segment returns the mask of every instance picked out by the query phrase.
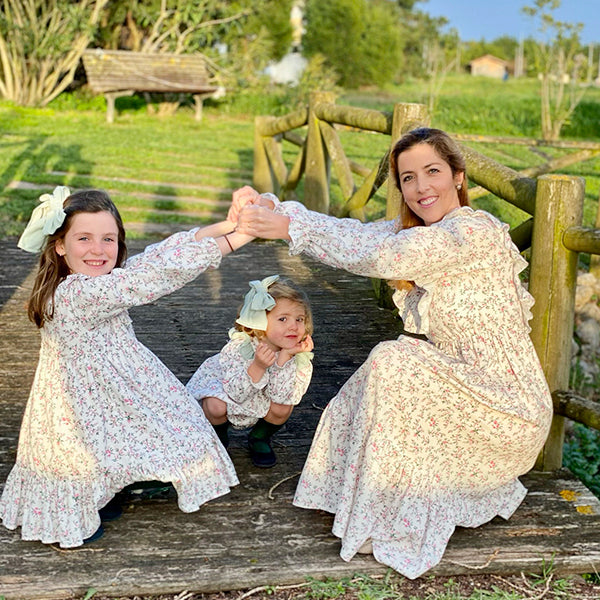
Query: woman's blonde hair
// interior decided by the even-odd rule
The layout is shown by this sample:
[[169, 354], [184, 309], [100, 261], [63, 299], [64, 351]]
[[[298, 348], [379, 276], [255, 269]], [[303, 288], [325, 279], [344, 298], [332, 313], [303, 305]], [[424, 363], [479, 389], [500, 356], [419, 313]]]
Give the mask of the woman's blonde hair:
[[[402, 197], [400, 205], [396, 231], [424, 225], [423, 220], [412, 211], [402, 196], [402, 191], [398, 166], [398, 159], [401, 154], [418, 144], [429, 144], [444, 161], [450, 166], [453, 176], [459, 173], [463, 173], [464, 177], [461, 187], [457, 191], [460, 206], [470, 206], [468, 194], [468, 184], [466, 172], [466, 163], [463, 155], [457, 143], [444, 131], [433, 128], [421, 127], [405, 133], [395, 144], [390, 154], [390, 179], [394, 182]], [[414, 282], [403, 280], [390, 282], [391, 286], [397, 289], [409, 289], [414, 287]]]
[[[280, 299], [286, 299], [302, 305], [305, 311], [305, 331], [306, 335], [312, 335], [313, 331], [313, 322], [312, 313], [308, 298], [304, 292], [295, 286], [291, 280], [280, 278], [268, 287], [268, 292], [273, 298], [276, 301]], [[258, 339], [263, 339], [266, 331], [250, 328], [235, 322], [234, 326], [236, 330], [244, 332]], [[241, 306], [238, 312], [238, 319], [240, 315]]]
[[28, 304], [28, 317], [39, 328], [43, 327], [46, 321], [52, 320], [54, 313], [54, 294], [59, 284], [71, 273], [64, 256], [59, 256], [56, 251], [56, 243], [64, 239], [76, 214], [83, 213], [109, 212], [115, 219], [118, 229], [118, 247], [116, 267], [122, 266], [127, 256], [127, 250], [125, 242], [125, 231], [121, 217], [116, 207], [107, 193], [101, 190], [83, 190], [72, 194], [65, 199], [63, 206], [66, 217], [61, 227], [48, 237], [39, 260], [38, 270]]

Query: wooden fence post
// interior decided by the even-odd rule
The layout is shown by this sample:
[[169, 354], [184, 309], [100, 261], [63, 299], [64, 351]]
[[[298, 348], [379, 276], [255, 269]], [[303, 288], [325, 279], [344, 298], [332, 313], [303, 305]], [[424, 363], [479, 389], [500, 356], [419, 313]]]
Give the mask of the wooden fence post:
[[305, 179], [304, 188], [304, 205], [312, 210], [327, 214], [329, 210], [329, 184], [330, 160], [321, 134], [318, 117], [315, 115], [314, 108], [318, 102], [335, 103], [335, 94], [331, 92], [323, 92], [315, 91], [310, 94], [309, 99], [308, 126], [306, 145]]
[[[427, 108], [424, 104], [406, 103], [399, 103], [394, 106], [392, 122], [391, 139], [390, 150], [403, 133], [419, 125], [424, 125], [428, 124]], [[386, 220], [391, 220], [397, 217], [399, 211], [400, 195], [399, 190], [388, 179], [386, 209]]]
[[255, 116], [254, 135], [253, 175], [253, 187], [261, 193], [271, 192], [275, 193], [273, 180], [274, 180], [267, 154], [262, 133], [264, 124], [272, 117], [264, 116]]
[[[390, 151], [403, 133], [419, 125], [426, 125], [428, 122], [427, 107], [422, 104], [408, 103], [399, 103], [394, 106], [392, 121]], [[388, 176], [386, 203], [386, 220], [393, 220], [398, 216], [401, 199], [400, 192]], [[394, 309], [395, 305], [392, 299], [393, 291], [389, 286], [385, 280], [372, 279], [372, 283], [379, 306], [390, 309]]]
[[[534, 344], [551, 391], [568, 389], [571, 358], [571, 349], [574, 321], [574, 306], [578, 253], [568, 250], [563, 243], [564, 232], [571, 226], [579, 226], [582, 222], [585, 182], [583, 178], [558, 175], [545, 175], [538, 178], [533, 226], [530, 271], [530, 291], [534, 298], [531, 338]], [[547, 471], [556, 470], [562, 466], [562, 451], [564, 435], [564, 417], [554, 415], [549, 437], [536, 463], [535, 469]]]
[[[589, 272], [593, 274], [596, 278], [600, 278], [600, 256], [592, 253], [590, 260], [590, 267]], [[600, 195], [598, 201], [595, 224], [595, 229], [600, 229]]]

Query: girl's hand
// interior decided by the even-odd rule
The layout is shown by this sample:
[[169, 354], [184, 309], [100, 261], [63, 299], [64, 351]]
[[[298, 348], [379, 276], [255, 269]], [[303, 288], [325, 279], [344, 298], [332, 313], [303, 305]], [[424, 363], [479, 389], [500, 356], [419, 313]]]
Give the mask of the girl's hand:
[[227, 215], [227, 220], [237, 225], [238, 217], [240, 211], [246, 204], [250, 204], [259, 198], [259, 194], [255, 189], [250, 186], [243, 186], [243, 187], [233, 192], [232, 197], [232, 202]]
[[275, 213], [264, 207], [250, 205], [246, 205], [240, 211], [238, 217], [237, 231], [255, 237], [259, 237], [265, 239], [283, 239], [290, 240], [289, 233], [289, 217]]
[[264, 342], [260, 342], [257, 347], [255, 354], [254, 361], [258, 367], [265, 370], [269, 367], [274, 364], [277, 358], [277, 354], [270, 348], [268, 344]]
[[280, 352], [280, 359], [283, 355], [285, 362], [297, 354], [303, 352], [308, 352], [312, 351], [314, 347], [314, 343], [311, 336], [307, 335], [304, 339], [297, 343], [293, 348], [289, 349], [282, 349]]

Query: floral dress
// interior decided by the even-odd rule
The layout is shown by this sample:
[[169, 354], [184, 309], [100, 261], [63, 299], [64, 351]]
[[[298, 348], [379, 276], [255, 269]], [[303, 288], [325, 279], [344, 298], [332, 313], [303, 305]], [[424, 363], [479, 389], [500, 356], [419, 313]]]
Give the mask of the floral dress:
[[280, 204], [275, 211], [290, 216], [291, 254], [305, 252], [327, 264], [364, 276], [415, 281], [415, 287], [408, 292], [395, 291], [394, 298], [407, 331], [427, 335], [427, 340], [401, 335], [397, 340], [381, 342], [330, 403], [321, 418], [293, 500], [297, 506], [335, 513], [333, 533], [342, 539], [341, 558], [349, 561], [365, 541], [372, 539], [374, 558], [408, 577], [416, 578], [438, 563], [456, 526], [476, 527], [499, 515], [508, 519], [527, 493], [517, 477], [531, 469], [548, 434], [552, 413], [551, 395], [530, 338], [528, 325], [533, 298], [521, 285], [518, 274], [527, 265], [510, 239], [507, 226], [488, 213], [464, 207], [453, 210], [438, 223], [394, 233], [392, 223], [366, 225], [351, 219], [340, 219], [311, 212], [295, 202]]
[[80, 545], [101, 525], [98, 511], [117, 491], [134, 482], [148, 480], [172, 482], [178, 494], [178, 504], [183, 512], [194, 512], [205, 502], [226, 493], [238, 482], [232, 462], [194, 398], [160, 360], [136, 338], [127, 308], [148, 303], [183, 286], [208, 268], [218, 266], [222, 256], [213, 238], [196, 241], [192, 232], [177, 233], [129, 260], [123, 268], [115, 268], [110, 274], [94, 277], [74, 273], [60, 283], [55, 293], [54, 316], [41, 330], [41, 346], [38, 366], [22, 422], [16, 463], [9, 475], [0, 502], [0, 516], [9, 530], [21, 526], [22, 538], [73, 547]]
[[272, 402], [279, 404], [295, 406], [300, 402], [307, 389], [312, 377], [312, 352], [301, 352], [295, 355], [282, 366], [274, 364], [267, 369], [260, 381], [254, 383], [246, 371], [253, 360], [258, 341], [247, 334], [233, 329], [228, 333], [231, 339], [220, 352], [204, 361], [186, 385], [188, 391], [199, 401], [206, 397], [216, 397], [227, 403], [227, 418], [235, 428], [245, 428], [254, 425], [258, 419], [266, 416]]

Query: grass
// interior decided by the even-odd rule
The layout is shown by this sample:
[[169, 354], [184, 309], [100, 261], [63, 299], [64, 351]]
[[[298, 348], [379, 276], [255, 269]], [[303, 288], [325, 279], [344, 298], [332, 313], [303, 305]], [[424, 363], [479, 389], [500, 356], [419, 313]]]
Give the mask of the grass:
[[[503, 576], [489, 575], [482, 578], [474, 576], [442, 577], [425, 576], [415, 580], [407, 580], [390, 569], [384, 576], [369, 576], [357, 574], [339, 579], [328, 579], [323, 582], [309, 577], [306, 582], [294, 585], [272, 586], [264, 586], [247, 591], [238, 596], [237, 600], [270, 598], [274, 600], [451, 600], [541, 600], [591, 600], [598, 590], [573, 577], [556, 578], [551, 565], [547, 565], [540, 575]], [[203, 600], [213, 600], [213, 595], [203, 596]], [[215, 600], [224, 600], [221, 593]]]
[[[148, 114], [143, 101], [136, 97], [118, 99], [116, 123], [106, 124], [103, 99], [80, 92], [62, 95], [45, 109], [22, 108], [0, 101], [0, 224], [0, 235], [19, 235], [40, 193], [59, 184], [76, 188], [101, 187], [108, 190], [124, 213], [126, 223], [145, 221], [168, 223], [178, 220], [186, 224], [203, 223], [221, 214], [232, 190], [252, 181], [254, 113], [282, 114], [288, 94], [247, 92], [220, 104], [206, 103], [203, 121], [195, 122], [191, 106], [182, 107], [174, 116], [162, 117]], [[431, 124], [452, 132], [512, 136], [539, 137], [539, 103], [537, 97], [537, 82], [529, 80], [510, 80], [505, 82], [464, 76], [448, 76], [437, 101]], [[337, 103], [389, 111], [398, 102], [427, 102], [427, 84], [410, 80], [405, 84], [382, 90], [347, 91]], [[525, 147], [506, 144], [468, 143], [472, 147], [517, 170], [544, 163], [548, 157], [562, 155], [569, 151], [549, 148], [533, 152]], [[565, 139], [600, 139], [600, 89], [590, 88], [565, 130]], [[346, 130], [339, 133], [348, 158], [372, 168], [386, 150], [390, 139], [386, 136]], [[584, 176], [586, 181], [585, 225], [595, 224], [600, 184], [600, 158], [594, 158], [563, 170], [566, 174]], [[480, 199], [479, 204], [514, 226], [522, 217], [490, 197]], [[385, 190], [381, 190], [367, 206], [367, 218], [374, 219], [385, 214]], [[336, 213], [342, 202], [341, 191], [334, 175], [331, 186], [331, 212]], [[297, 152], [296, 147], [285, 144], [284, 159], [291, 166]]]

